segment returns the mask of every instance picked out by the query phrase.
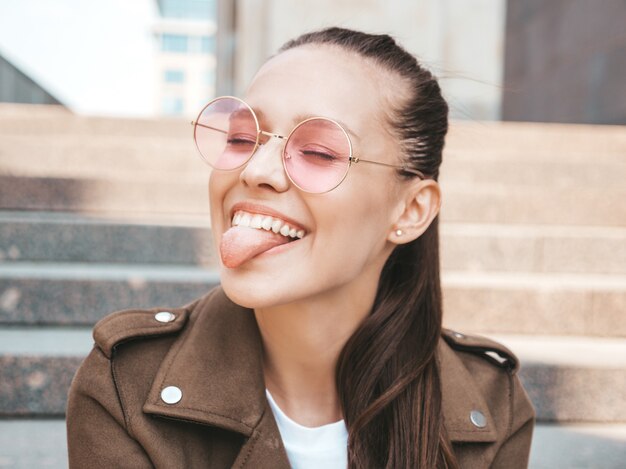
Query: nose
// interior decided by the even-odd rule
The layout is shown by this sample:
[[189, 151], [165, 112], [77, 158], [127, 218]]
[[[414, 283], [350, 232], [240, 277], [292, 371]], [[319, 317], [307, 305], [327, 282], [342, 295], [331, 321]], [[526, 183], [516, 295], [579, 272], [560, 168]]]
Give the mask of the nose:
[[282, 153], [284, 144], [284, 140], [277, 138], [269, 138], [259, 145], [256, 151], [241, 172], [239, 177], [241, 182], [248, 187], [269, 189], [279, 192], [285, 192], [289, 187], [289, 180], [285, 172], [282, 160]]

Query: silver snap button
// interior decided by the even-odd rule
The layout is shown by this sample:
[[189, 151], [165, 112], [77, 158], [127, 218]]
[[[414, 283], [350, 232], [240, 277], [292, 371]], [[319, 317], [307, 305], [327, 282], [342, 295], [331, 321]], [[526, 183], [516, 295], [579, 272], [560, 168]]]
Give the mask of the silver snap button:
[[465, 337], [465, 335], [459, 332], [456, 332], [456, 331], [452, 333], [455, 338], [457, 338], [461, 339]]
[[159, 312], [154, 316], [157, 321], [163, 323], [168, 323], [174, 321], [176, 317], [173, 313], [165, 311], [161, 312]]
[[161, 391], [161, 398], [165, 403], [170, 404], [175, 404], [179, 402], [182, 398], [182, 393], [181, 389], [175, 386], [168, 386]]
[[477, 410], [474, 410], [470, 412], [470, 420], [474, 426], [478, 427], [479, 428], [483, 428], [485, 427], [487, 423], [485, 415], [481, 412]]

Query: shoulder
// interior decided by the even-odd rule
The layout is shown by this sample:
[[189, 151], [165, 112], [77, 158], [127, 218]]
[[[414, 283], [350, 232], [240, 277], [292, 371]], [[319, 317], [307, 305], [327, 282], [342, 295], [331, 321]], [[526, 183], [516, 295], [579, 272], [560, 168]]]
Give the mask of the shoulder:
[[124, 344], [141, 342], [161, 338], [177, 336], [188, 327], [201, 309], [205, 309], [214, 297], [218, 297], [221, 289], [217, 286], [203, 297], [183, 306], [173, 308], [165, 307], [158, 307], [146, 309], [131, 309], [114, 312], [101, 319], [94, 327], [93, 334], [95, 345], [107, 358], [111, 359], [116, 348]]
[[519, 369], [519, 361], [515, 354], [505, 346], [496, 341], [483, 336], [475, 335], [470, 335], [444, 328], [442, 331], [442, 338], [449, 347], [457, 352], [462, 352], [468, 355], [459, 354], [459, 357], [466, 363], [470, 357], [482, 360], [475, 362], [484, 365], [492, 365], [496, 371], [502, 370], [514, 375]]
[[[172, 341], [159, 339], [176, 338], [187, 325], [197, 301], [182, 307], [168, 308], [128, 309], [114, 312], [109, 314], [96, 323], [92, 332], [94, 343], [92, 351], [83, 361], [73, 379], [71, 392], [81, 391], [87, 394], [95, 392], [96, 388], [101, 389], [110, 387], [104, 385], [105, 381], [110, 381], [113, 386], [113, 362], [126, 361], [143, 361], [144, 366], [150, 368], [153, 362], [158, 362], [168, 350]], [[149, 356], [142, 352], [152, 344], [156, 345], [158, 350], [152, 346], [152, 352]], [[122, 345], [132, 349], [129, 353], [119, 353]]]
[[187, 325], [191, 309], [187, 307], [174, 308], [130, 309], [111, 313], [97, 323], [93, 330], [93, 336], [95, 344], [106, 357], [111, 359], [114, 349], [119, 345], [131, 341], [172, 335], [181, 331]]
[[83, 361], [73, 379], [69, 395], [69, 408], [76, 409], [86, 406], [85, 402], [97, 402], [112, 415], [118, 415], [121, 422], [128, 418], [129, 412], [139, 411], [161, 364], [174, 345], [191, 326], [198, 315], [208, 311], [206, 306], [215, 294], [216, 288], [203, 297], [187, 305], [173, 308], [128, 309], [111, 313], [99, 321], [93, 329], [94, 346], [91, 352]]
[[447, 429], [453, 442], [458, 444], [471, 442], [490, 443], [492, 458], [504, 443], [523, 427], [532, 427], [534, 420], [534, 410], [517, 374], [520, 367], [520, 362], [514, 353], [505, 346], [496, 341], [482, 336], [466, 334], [444, 328], [438, 351], [440, 369], [444, 416]]

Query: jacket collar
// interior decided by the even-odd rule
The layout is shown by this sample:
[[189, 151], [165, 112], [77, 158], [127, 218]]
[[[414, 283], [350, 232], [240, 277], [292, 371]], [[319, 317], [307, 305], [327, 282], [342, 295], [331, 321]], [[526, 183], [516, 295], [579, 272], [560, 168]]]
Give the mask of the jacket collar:
[[[216, 288], [195, 306], [189, 317], [189, 322], [166, 356], [159, 369], [143, 409], [146, 413], [219, 427], [243, 434], [248, 440], [238, 457], [258, 461], [250, 455], [256, 451], [263, 451], [263, 458], [269, 457], [268, 448], [279, 449], [282, 445], [279, 432], [266, 399], [262, 362], [263, 351], [260, 333], [252, 311], [235, 304], [226, 297], [221, 288]], [[440, 366], [444, 417], [449, 437], [455, 442], [490, 442], [496, 440], [495, 427], [487, 406], [473, 379], [458, 356], [442, 339], [438, 351]], [[181, 389], [183, 398], [172, 406], [161, 400], [161, 391], [167, 386], [175, 386]], [[477, 428], [470, 422], [470, 413], [477, 409], [485, 415], [488, 424], [483, 428]], [[283, 449], [275, 462], [268, 459], [268, 467], [284, 467], [287, 460]]]

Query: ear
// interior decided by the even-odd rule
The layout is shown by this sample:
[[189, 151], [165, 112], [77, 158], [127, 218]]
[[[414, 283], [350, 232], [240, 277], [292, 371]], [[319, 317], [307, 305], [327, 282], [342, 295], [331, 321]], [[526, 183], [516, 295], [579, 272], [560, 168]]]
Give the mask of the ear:
[[404, 209], [392, 227], [392, 231], [389, 233], [388, 240], [395, 244], [403, 244], [411, 242], [423, 234], [438, 214], [440, 210], [441, 202], [441, 193], [439, 184], [435, 180], [429, 179], [417, 181], [407, 188], [406, 195], [404, 201]]

